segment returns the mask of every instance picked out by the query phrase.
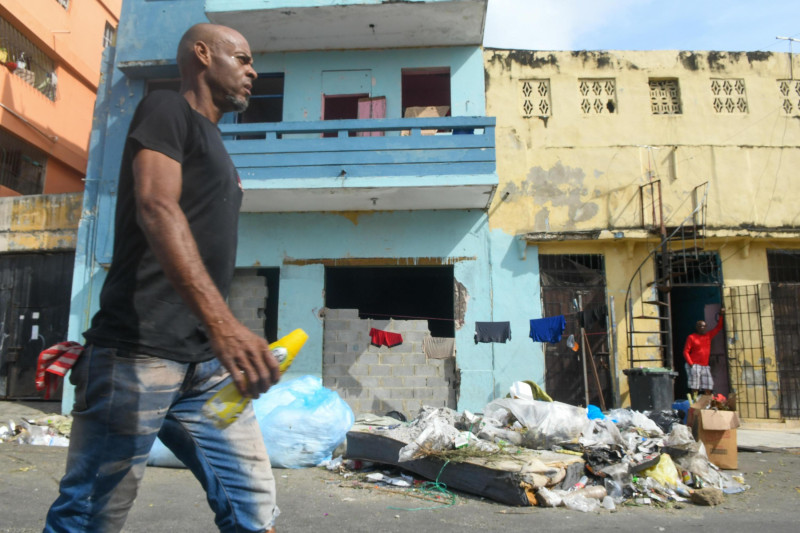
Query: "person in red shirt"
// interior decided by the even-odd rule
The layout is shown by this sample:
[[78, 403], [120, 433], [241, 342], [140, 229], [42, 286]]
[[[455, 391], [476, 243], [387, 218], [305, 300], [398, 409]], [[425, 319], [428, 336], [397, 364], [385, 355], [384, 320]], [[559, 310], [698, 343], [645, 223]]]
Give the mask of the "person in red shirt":
[[704, 394], [711, 394], [714, 384], [709, 365], [711, 341], [722, 329], [725, 309], [721, 308], [716, 326], [710, 331], [706, 332], [707, 325], [705, 321], [701, 320], [696, 323], [696, 332], [689, 335], [686, 340], [683, 352], [684, 358], [689, 366], [688, 373], [688, 386], [695, 398], [699, 390], [703, 390]]

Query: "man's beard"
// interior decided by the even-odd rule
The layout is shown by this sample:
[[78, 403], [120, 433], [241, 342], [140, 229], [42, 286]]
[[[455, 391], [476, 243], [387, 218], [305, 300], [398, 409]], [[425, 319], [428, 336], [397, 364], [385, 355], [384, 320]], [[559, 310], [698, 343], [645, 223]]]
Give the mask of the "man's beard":
[[244, 112], [247, 108], [249, 104], [249, 97], [239, 97], [233, 94], [229, 94], [224, 98], [230, 107], [230, 111], [234, 111], [240, 113]]

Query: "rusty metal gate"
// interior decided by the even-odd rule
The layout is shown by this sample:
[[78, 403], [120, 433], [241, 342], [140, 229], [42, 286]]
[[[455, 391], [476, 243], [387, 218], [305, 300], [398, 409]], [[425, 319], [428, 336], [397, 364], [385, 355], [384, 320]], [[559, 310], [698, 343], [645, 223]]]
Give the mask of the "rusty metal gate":
[[35, 389], [35, 373], [39, 353], [46, 347], [66, 339], [68, 324], [74, 253], [34, 253], [0, 255], [0, 398], [27, 399], [41, 398], [43, 394]]
[[777, 419], [781, 417], [781, 391], [779, 385], [779, 367], [776, 355], [776, 342], [775, 323], [770, 284], [764, 283], [755, 285], [728, 287], [724, 287], [723, 293], [727, 311], [725, 315], [731, 392], [736, 394], [737, 409], [742, 418]]

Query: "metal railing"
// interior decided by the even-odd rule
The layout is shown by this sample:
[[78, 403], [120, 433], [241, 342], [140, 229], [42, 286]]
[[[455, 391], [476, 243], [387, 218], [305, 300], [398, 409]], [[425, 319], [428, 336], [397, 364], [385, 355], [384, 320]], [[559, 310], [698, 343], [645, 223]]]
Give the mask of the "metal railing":
[[0, 17], [0, 63], [10, 70], [16, 75], [35, 88], [53, 102], [56, 98], [57, 81], [53, 60], [37, 47], [9, 22], [4, 18]]

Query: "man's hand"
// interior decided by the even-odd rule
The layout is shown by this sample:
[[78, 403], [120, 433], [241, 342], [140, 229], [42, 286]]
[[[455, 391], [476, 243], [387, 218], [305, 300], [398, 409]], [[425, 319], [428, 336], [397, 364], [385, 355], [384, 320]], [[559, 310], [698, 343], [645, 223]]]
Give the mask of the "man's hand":
[[212, 349], [219, 360], [231, 374], [232, 379], [241, 394], [254, 398], [258, 398], [260, 394], [265, 392], [280, 379], [279, 363], [272, 354], [267, 341], [252, 332], [238, 321], [234, 319], [215, 324], [209, 336], [211, 340]]

